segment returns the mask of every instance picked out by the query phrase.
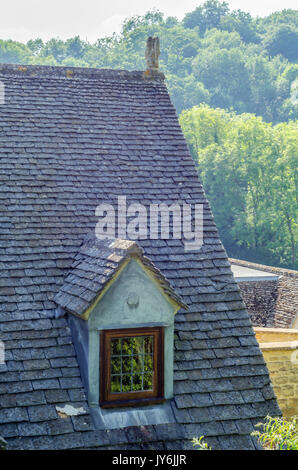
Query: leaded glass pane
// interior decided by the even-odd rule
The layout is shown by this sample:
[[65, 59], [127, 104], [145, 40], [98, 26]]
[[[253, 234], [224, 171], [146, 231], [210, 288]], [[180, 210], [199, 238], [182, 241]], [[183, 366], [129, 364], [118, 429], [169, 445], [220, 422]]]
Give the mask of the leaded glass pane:
[[122, 392], [130, 392], [132, 387], [132, 379], [131, 375], [122, 375]]
[[142, 372], [143, 370], [143, 355], [138, 355], [140, 356], [134, 356], [132, 357], [132, 361], [133, 371], [136, 372]]
[[121, 355], [121, 339], [119, 339], [113, 338], [111, 341], [111, 354], [114, 355]]
[[132, 369], [132, 357], [130, 356], [126, 357], [122, 357], [122, 373], [131, 373]]
[[121, 339], [122, 343], [122, 356], [125, 355], [131, 355], [132, 351], [132, 346], [133, 338], [123, 338]]
[[111, 378], [111, 390], [114, 394], [115, 393], [121, 392], [121, 376], [119, 375], [112, 375]]
[[121, 374], [121, 357], [113, 357], [111, 363], [111, 374]]
[[143, 353], [144, 343], [144, 337], [134, 337], [132, 343], [132, 353], [135, 354], [141, 354]]
[[111, 393], [117, 393], [143, 391], [153, 390], [153, 375], [154, 371], [153, 362], [153, 344], [154, 346], [153, 336], [138, 336], [134, 337], [111, 338]]
[[144, 338], [144, 353], [151, 354], [153, 353], [153, 336], [148, 336]]
[[133, 391], [141, 391], [143, 390], [142, 385], [142, 374], [134, 374], [133, 377]]
[[151, 373], [145, 373], [144, 376], [143, 386], [143, 390], [152, 390], [153, 386], [153, 374]]
[[153, 369], [153, 360], [151, 355], [145, 355], [144, 358], [144, 371], [152, 371]]

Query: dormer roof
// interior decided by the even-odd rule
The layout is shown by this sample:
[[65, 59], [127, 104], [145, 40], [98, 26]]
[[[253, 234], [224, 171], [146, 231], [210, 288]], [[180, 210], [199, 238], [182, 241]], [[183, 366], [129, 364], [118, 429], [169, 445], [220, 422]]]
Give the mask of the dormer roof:
[[62, 285], [54, 300], [59, 306], [65, 309], [69, 312], [87, 319], [90, 311], [90, 307], [95, 303], [100, 295], [105, 292], [110, 282], [115, 279], [130, 259], [137, 259], [146, 271], [155, 281], [163, 292], [166, 297], [176, 304], [176, 311], [180, 308], [188, 309], [187, 305], [183, 302], [180, 296], [176, 294], [170, 283], [161, 272], [148, 257], [144, 255], [144, 251], [135, 241], [119, 239], [99, 239], [92, 233], [86, 236]]

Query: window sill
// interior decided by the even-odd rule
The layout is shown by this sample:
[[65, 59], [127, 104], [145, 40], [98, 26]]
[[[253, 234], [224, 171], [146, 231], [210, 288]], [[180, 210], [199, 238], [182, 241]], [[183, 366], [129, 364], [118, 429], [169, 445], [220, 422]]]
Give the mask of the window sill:
[[151, 405], [160, 404], [166, 401], [164, 400], [166, 399], [157, 397], [155, 398], [144, 398], [125, 400], [121, 400], [109, 401], [101, 403], [100, 402], [100, 407], [103, 408], [127, 407], [138, 407]]

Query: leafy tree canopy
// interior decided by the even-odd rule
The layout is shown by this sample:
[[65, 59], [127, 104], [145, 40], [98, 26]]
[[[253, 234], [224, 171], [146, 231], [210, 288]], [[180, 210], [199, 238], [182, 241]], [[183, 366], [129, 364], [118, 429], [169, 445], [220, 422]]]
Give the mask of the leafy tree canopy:
[[125, 20], [120, 34], [98, 39], [94, 44], [82, 40], [79, 36], [63, 41], [57, 37], [44, 42], [40, 39], [29, 40], [26, 45], [12, 40], [0, 42], [0, 62], [8, 63], [58, 65], [87, 67], [131, 69], [144, 69], [145, 65], [144, 55], [146, 40], [149, 35], [158, 35], [161, 43], [160, 66], [166, 76], [172, 99], [178, 113], [201, 103], [208, 103], [212, 106], [228, 109], [232, 108], [238, 112], [251, 112], [261, 116], [266, 120], [275, 123], [297, 118], [297, 107], [293, 98], [296, 92], [294, 72], [289, 72], [297, 65], [298, 53], [298, 12], [294, 10], [284, 10], [262, 18], [254, 18], [247, 12], [240, 10], [231, 10], [227, 1], [208, 0], [193, 11], [186, 14], [182, 21], [174, 17], [167, 17], [157, 9], [152, 9], [142, 16], [136, 15]]
[[232, 257], [248, 259], [270, 264], [297, 268], [296, 249], [298, 231], [297, 218], [298, 174], [298, 122], [291, 121], [273, 126], [254, 115], [245, 113], [240, 115], [220, 109], [213, 109], [205, 104], [181, 113], [180, 122], [208, 196], [223, 243]]

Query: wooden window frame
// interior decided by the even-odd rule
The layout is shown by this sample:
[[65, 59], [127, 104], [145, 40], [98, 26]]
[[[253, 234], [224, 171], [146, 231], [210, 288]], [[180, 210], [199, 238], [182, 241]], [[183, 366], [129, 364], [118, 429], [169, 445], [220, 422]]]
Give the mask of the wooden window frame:
[[[142, 406], [165, 402], [164, 395], [164, 327], [147, 327], [145, 328], [139, 328], [104, 330], [100, 332], [101, 339], [100, 356], [100, 406], [104, 408], [124, 406]], [[110, 392], [111, 374], [110, 375], [111, 338], [136, 337], [137, 336], [153, 336], [154, 345], [153, 350], [153, 368], [154, 372], [153, 379], [153, 390], [147, 391], [114, 393]]]

